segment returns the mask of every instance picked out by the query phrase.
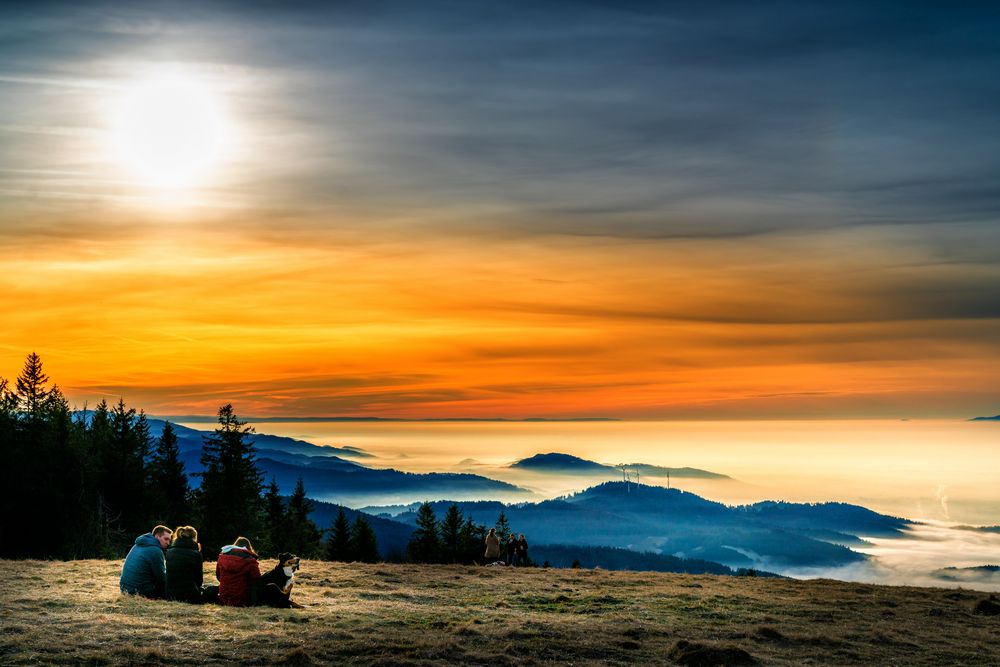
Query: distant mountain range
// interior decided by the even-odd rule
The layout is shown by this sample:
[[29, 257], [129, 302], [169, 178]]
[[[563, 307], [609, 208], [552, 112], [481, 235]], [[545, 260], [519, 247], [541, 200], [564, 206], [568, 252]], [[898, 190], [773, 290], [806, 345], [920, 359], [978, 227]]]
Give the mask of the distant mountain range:
[[[519, 460], [509, 466], [514, 469], [542, 472], [550, 474], [621, 474], [621, 467], [608, 465], [562, 453], [546, 453]], [[623, 464], [627, 471], [645, 476], [658, 477], [697, 478], [706, 479], [732, 479], [726, 475], [688, 467], [673, 468], [641, 463]]]
[[1000, 565], [980, 565], [982, 566], [965, 567], [961, 568], [955, 567], [948, 567], [939, 569], [932, 572], [932, 576], [940, 580], [954, 582], [969, 584], [1000, 583]]
[[[373, 457], [359, 448], [321, 446], [287, 437], [255, 434], [253, 440], [259, 465], [268, 481], [273, 477], [286, 495], [299, 478], [303, 479], [309, 497], [318, 501], [312, 517], [322, 529], [331, 526], [338, 504], [360, 507], [370, 515], [384, 556], [402, 552], [416, 521], [417, 498], [454, 498], [465, 516], [491, 527], [503, 510], [515, 531], [526, 534], [535, 551], [560, 558], [557, 546], [574, 545], [600, 565], [687, 571], [705, 561], [729, 568], [749, 568], [779, 572], [787, 568], [841, 566], [867, 559], [848, 547], [865, 544], [864, 536], [897, 536], [910, 525], [909, 521], [843, 503], [802, 504], [770, 501], [741, 506], [728, 506], [685, 491], [629, 482], [606, 482], [562, 498], [525, 503], [533, 494], [515, 485], [470, 473], [413, 473], [370, 467], [361, 463]], [[551, 473], [618, 473], [617, 468], [565, 454], [547, 453], [520, 460], [510, 466], [518, 470]], [[204, 432], [174, 424], [187, 473], [200, 473]], [[634, 464], [629, 467], [678, 476], [730, 479], [708, 471]], [[452, 501], [439, 500], [431, 504], [440, 518]], [[151, 434], [160, 435], [164, 421], [149, 419]], [[600, 549], [630, 550], [625, 555]], [[352, 521], [359, 510], [345, 510]], [[683, 565], [671, 559], [690, 561]]]
[[[492, 525], [503, 510], [515, 532], [524, 533], [533, 544], [574, 544], [617, 547], [716, 562], [733, 568], [750, 567], [779, 571], [797, 567], [832, 567], [863, 561], [867, 557], [844, 546], [862, 544], [862, 536], [897, 536], [912, 523], [904, 519], [879, 514], [858, 506], [839, 503], [806, 504], [774, 502], [732, 507], [681, 490], [623, 482], [608, 482], [559, 499], [517, 504], [485, 501], [457, 503], [462, 512], [481, 524]], [[366, 511], [415, 525], [416, 505], [404, 507], [366, 507]], [[435, 512], [441, 517], [451, 501], [432, 502]]]
[[[604, 417], [554, 418], [539, 417], [517, 419], [513, 418], [429, 418], [417, 419], [374, 417], [355, 417], [335, 416], [333, 417], [247, 417], [245, 421], [256, 423], [278, 422], [291, 423], [342, 422], [591, 422], [622, 421], [618, 418]], [[177, 416], [159, 416], [155, 419], [176, 423], [209, 423], [213, 424], [217, 422], [217, 415], [179, 415]]]
[[995, 416], [979, 417], [972, 418], [970, 421], [1000, 421], [1000, 414]]
[[[511, 500], [531, 498], [533, 493], [515, 485], [469, 473], [411, 473], [390, 469], [371, 468], [345, 458], [368, 459], [373, 455], [358, 448], [322, 446], [291, 438], [254, 433], [251, 438], [255, 448], [258, 464], [268, 481], [275, 479], [283, 493], [289, 493], [301, 477], [309, 496], [314, 499], [354, 506], [377, 502], [407, 502], [424, 497], [494, 498]], [[209, 433], [174, 424], [182, 460], [189, 475], [203, 471], [201, 456], [204, 436]], [[158, 438], [165, 422], [157, 419], [149, 419], [151, 435]], [[192, 476], [191, 482], [196, 487], [199, 479]]]

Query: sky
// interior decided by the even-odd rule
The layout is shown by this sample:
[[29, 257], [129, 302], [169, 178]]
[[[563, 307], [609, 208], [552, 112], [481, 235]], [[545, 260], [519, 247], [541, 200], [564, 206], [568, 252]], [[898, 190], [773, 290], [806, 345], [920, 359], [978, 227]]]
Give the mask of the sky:
[[[960, 418], [1000, 413], [1000, 39], [1000, 9], [993, 3], [662, 3], [584, 2], [3, 3], [0, 15], [0, 377], [13, 378], [33, 350], [74, 405], [120, 398], [153, 414], [209, 414], [228, 401], [243, 415], [434, 417], [616, 417], [629, 419]], [[180, 117], [207, 99], [216, 123], [208, 140], [193, 129], [177, 141], [214, 149], [182, 184], [164, 187], [139, 166], [149, 148], [121, 129], [159, 114]], [[130, 101], [165, 74], [196, 87], [136, 116]]]

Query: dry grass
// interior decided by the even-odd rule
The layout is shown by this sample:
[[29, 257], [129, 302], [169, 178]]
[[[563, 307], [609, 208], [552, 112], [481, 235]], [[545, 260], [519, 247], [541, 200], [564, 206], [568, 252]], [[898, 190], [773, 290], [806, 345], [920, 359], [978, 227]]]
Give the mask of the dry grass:
[[[972, 591], [875, 586], [848, 583], [577, 570], [513, 570], [448, 566], [364, 565], [305, 562], [293, 598], [309, 606], [304, 610], [238, 609], [138, 599], [118, 594], [118, 561], [49, 562], [0, 560], [0, 664], [148, 665], [167, 664], [408, 664], [671, 663], [676, 659], [695, 664], [715, 649], [741, 649], [763, 664], [791, 665], [814, 664], [1000, 665], [1000, 617], [973, 614], [974, 605], [986, 595]], [[208, 566], [205, 581], [215, 581]]]

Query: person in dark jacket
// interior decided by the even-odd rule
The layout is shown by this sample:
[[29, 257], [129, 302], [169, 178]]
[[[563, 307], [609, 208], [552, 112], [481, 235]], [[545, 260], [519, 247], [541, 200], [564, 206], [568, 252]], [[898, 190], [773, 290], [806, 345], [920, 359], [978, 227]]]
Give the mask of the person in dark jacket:
[[172, 542], [166, 552], [166, 578], [165, 595], [166, 599], [195, 603], [202, 603], [203, 567], [203, 560], [196, 529], [191, 526], [181, 526], [174, 530]]
[[234, 544], [223, 547], [217, 561], [216, 574], [219, 582], [218, 601], [222, 604], [230, 606], [249, 606], [251, 602], [251, 593], [254, 582], [261, 577], [258, 560], [258, 556], [254, 551], [249, 540], [244, 537], [238, 537]]
[[517, 540], [515, 535], [511, 533], [508, 538], [506, 545], [506, 565], [517, 566]]
[[517, 553], [520, 566], [528, 566], [529, 562], [528, 557], [528, 544], [524, 534], [520, 534], [517, 543]]
[[150, 598], [163, 598], [165, 590], [165, 557], [164, 552], [170, 542], [172, 533], [166, 526], [157, 525], [151, 532], [138, 536], [124, 561], [120, 581], [120, 589], [122, 593], [135, 594]]

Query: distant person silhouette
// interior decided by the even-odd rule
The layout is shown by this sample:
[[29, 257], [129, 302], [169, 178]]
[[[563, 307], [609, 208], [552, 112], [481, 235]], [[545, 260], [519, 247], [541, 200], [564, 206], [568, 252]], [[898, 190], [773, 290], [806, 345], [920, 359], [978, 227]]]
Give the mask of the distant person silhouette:
[[485, 552], [484, 556], [487, 563], [495, 562], [500, 556], [500, 544], [499, 537], [496, 535], [495, 528], [490, 528], [485, 539]]
[[163, 598], [165, 591], [165, 551], [170, 542], [172, 533], [166, 526], [156, 525], [151, 532], [138, 536], [124, 561], [120, 579], [120, 589], [122, 593], [134, 594], [149, 598]]
[[522, 566], [527, 566], [529, 562], [528, 557], [528, 543], [524, 534], [520, 534], [517, 543], [517, 555], [518, 563]]
[[511, 533], [508, 538], [506, 545], [506, 564], [513, 566], [517, 564], [517, 543], [515, 535]]

